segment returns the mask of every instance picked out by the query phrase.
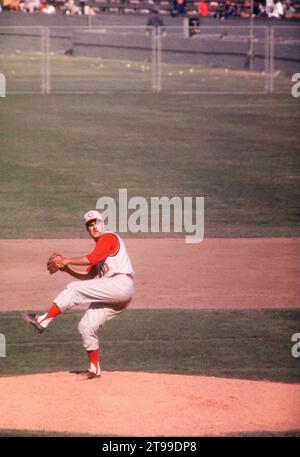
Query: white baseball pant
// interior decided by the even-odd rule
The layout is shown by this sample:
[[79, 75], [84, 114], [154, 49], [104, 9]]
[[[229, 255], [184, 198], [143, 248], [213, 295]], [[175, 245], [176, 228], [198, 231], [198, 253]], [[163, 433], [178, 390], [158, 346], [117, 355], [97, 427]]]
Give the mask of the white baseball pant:
[[99, 349], [99, 340], [97, 334], [98, 330], [104, 326], [105, 322], [120, 314], [129, 303], [133, 294], [133, 281], [129, 276], [122, 274], [111, 277], [106, 277], [89, 280], [71, 282], [67, 286], [53, 301], [59, 308], [63, 312], [79, 304], [91, 303], [90, 306], [83, 316], [78, 326], [79, 333], [82, 335], [83, 345], [86, 350], [90, 351]]

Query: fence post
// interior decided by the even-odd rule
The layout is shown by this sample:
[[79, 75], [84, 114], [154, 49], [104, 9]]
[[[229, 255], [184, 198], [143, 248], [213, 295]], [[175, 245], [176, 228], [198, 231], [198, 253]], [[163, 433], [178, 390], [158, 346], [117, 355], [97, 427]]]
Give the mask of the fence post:
[[156, 85], [157, 76], [156, 78], [157, 68], [156, 70], [157, 62], [157, 57], [156, 59], [157, 54], [156, 35], [156, 31], [155, 27], [152, 27], [151, 31], [152, 45], [151, 59], [152, 69], [152, 93], [156, 93], [156, 89], [157, 83]]
[[152, 30], [152, 92], [155, 93], [160, 93], [161, 89], [160, 69], [161, 53], [161, 32], [160, 27], [153, 27]]
[[250, 37], [249, 54], [249, 69], [251, 73], [253, 71], [254, 51], [254, 31], [253, 16], [254, 0], [251, 0], [250, 11]]
[[272, 25], [270, 28], [269, 39], [270, 45], [269, 50], [270, 48], [269, 55], [269, 92], [271, 95], [274, 91], [274, 64], [275, 52], [274, 54], [275, 48], [274, 50], [275, 43], [274, 32], [274, 28]]
[[157, 37], [157, 83], [156, 81], [157, 87], [157, 93], [160, 93], [162, 89], [161, 74], [161, 55], [162, 49], [161, 40], [162, 36], [161, 32], [165, 29], [160, 27], [158, 28]]
[[50, 92], [50, 83], [49, 62], [49, 27], [45, 26], [42, 30], [42, 64], [43, 62], [42, 69], [42, 93], [45, 94], [49, 94]]
[[269, 95], [270, 91], [269, 83], [270, 75], [270, 44], [269, 27], [265, 27], [264, 30], [264, 70], [265, 74], [264, 89], [264, 93]]

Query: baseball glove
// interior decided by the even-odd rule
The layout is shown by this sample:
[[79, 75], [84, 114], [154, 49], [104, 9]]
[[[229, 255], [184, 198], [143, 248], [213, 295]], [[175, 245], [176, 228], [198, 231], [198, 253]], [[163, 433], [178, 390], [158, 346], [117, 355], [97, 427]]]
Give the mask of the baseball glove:
[[64, 268], [64, 262], [63, 264], [64, 258], [61, 254], [57, 253], [53, 253], [49, 258], [47, 264], [48, 273], [53, 274], [59, 270]]

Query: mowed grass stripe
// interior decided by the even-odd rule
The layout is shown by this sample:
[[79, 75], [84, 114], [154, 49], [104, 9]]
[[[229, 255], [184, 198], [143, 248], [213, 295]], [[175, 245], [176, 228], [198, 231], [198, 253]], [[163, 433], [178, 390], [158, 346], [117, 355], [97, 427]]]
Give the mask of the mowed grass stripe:
[[[300, 310], [269, 310], [197, 310], [189, 311], [167, 310], [129, 310], [107, 324], [100, 334], [102, 363], [103, 369], [109, 371], [139, 371], [196, 375], [204, 375], [251, 379], [261, 379], [284, 382], [300, 382], [299, 359], [294, 358], [291, 353], [292, 346], [291, 337], [300, 329]], [[0, 333], [5, 334], [7, 345], [7, 358], [0, 358], [0, 374], [6, 376], [45, 372], [81, 370], [86, 368], [87, 364], [86, 356], [81, 344], [81, 338], [77, 331], [77, 325], [83, 313], [76, 311], [58, 317], [49, 327], [43, 335], [37, 334], [21, 320], [19, 313], [0, 313]]]
[[87, 236], [81, 223], [82, 214], [90, 207], [95, 207], [97, 199], [102, 196], [113, 196], [118, 202], [118, 188], [128, 188], [128, 196], [142, 196], [148, 199], [152, 196], [205, 196], [205, 236], [299, 236], [300, 208], [300, 193], [297, 179], [291, 178], [300, 175], [299, 148], [299, 103], [290, 96], [215, 96], [121, 95], [73, 95], [30, 96], [9, 96], [1, 102], [2, 121], [0, 127], [2, 145], [0, 154], [1, 208], [0, 234], [1, 238], [70, 237], [82, 237]]

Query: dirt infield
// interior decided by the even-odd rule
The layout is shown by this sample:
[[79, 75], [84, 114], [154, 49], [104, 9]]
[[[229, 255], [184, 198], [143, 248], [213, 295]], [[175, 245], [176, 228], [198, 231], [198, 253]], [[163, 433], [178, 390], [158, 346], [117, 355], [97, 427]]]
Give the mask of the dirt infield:
[[265, 382], [233, 380], [210, 377], [198, 377], [144, 373], [114, 372], [104, 372], [102, 378], [90, 381], [83, 381], [75, 374], [61, 372], [0, 379], [0, 391], [5, 393], [5, 401], [1, 401], [0, 429], [22, 429], [109, 435], [136, 436], [188, 436], [219, 435], [230, 433], [264, 431], [274, 432], [298, 429], [300, 420], [300, 385], [295, 385]]
[[[300, 238], [206, 239], [201, 244], [185, 244], [183, 239], [165, 239], [128, 239], [126, 243], [136, 272], [135, 295], [130, 308], [181, 308], [185, 309], [218, 308], [226, 309], [233, 308], [299, 308], [300, 286], [300, 264], [299, 260]], [[69, 256], [79, 256], [93, 248], [93, 242], [87, 239], [49, 240], [0, 240], [0, 273], [4, 286], [0, 290], [0, 310], [46, 309], [60, 290], [71, 280], [66, 273], [49, 276], [46, 269], [46, 260], [51, 252], [60, 251]]]
[[[196, 436], [259, 432], [281, 432], [300, 429], [300, 384], [288, 384], [197, 376], [172, 375], [152, 373], [105, 372], [100, 380], [80, 381], [77, 375], [64, 372], [0, 378], [1, 406], [0, 429], [9, 429], [88, 434], [134, 436]], [[300, 239], [276, 238], [270, 239], [206, 239], [202, 244], [188, 245], [178, 239], [128, 239], [127, 244], [136, 272], [136, 293], [131, 308], [167, 308], [190, 309], [213, 308], [295, 308], [299, 306], [300, 286], [299, 280], [300, 266], [299, 261]], [[48, 275], [45, 264], [48, 255], [54, 251], [59, 251], [68, 256], [77, 256], [89, 251], [94, 245], [88, 240], [0, 240], [1, 259], [0, 270], [2, 281], [0, 310], [46, 309], [53, 298], [70, 279], [66, 274]]]

